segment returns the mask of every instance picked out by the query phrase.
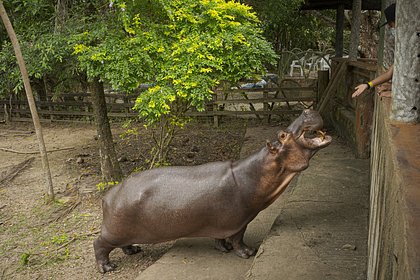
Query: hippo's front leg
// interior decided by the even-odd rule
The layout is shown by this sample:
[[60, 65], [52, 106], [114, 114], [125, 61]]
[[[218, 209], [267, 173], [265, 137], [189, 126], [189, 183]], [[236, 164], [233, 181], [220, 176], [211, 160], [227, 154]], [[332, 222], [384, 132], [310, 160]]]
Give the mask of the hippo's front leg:
[[237, 233], [228, 238], [228, 239], [232, 245], [234, 251], [237, 256], [244, 258], [248, 258], [256, 254], [256, 249], [250, 247], [246, 245], [243, 241], [243, 237], [247, 226], [246, 226]]

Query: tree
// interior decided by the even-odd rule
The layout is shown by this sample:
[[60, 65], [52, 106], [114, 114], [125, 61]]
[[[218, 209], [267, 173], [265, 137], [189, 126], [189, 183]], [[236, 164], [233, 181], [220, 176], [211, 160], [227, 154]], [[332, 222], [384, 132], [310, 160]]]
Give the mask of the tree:
[[419, 89], [420, 71], [419, 53], [420, 39], [420, 23], [418, 19], [420, 12], [420, 5], [413, 5], [412, 1], [404, 0], [397, 1], [396, 16], [395, 62], [393, 80], [392, 116], [392, 119], [404, 122], [418, 123], [420, 119], [419, 115], [420, 105], [420, 93]]
[[[112, 134], [108, 117], [103, 81], [104, 79], [101, 64], [103, 64], [100, 53], [95, 57], [90, 58], [93, 63], [89, 65], [84, 62], [84, 58], [80, 58], [80, 64], [78, 65], [87, 76], [90, 92], [98, 138], [99, 154], [102, 177], [103, 182], [109, 182], [120, 181], [123, 176], [116, 154]], [[70, 39], [69, 44], [74, 44], [73, 39], [78, 40], [83, 37], [91, 39], [88, 40], [101, 40], [101, 38], [106, 38], [108, 24], [115, 22], [110, 14], [103, 8], [102, 1], [94, 1], [82, 6], [75, 6], [72, 12], [73, 17], [70, 20], [83, 20], [88, 19], [83, 24], [78, 26], [78, 29], [91, 29], [95, 30], [92, 35], [85, 32], [81, 34], [75, 33], [73, 38]], [[118, 42], [114, 41], [114, 46], [118, 46]], [[107, 37], [113, 38], [114, 33]], [[66, 2], [63, 0], [61, 5]], [[69, 24], [71, 21], [67, 21]]]
[[4, 7], [2, 0], [0, 0], [0, 16], [3, 22], [12, 43], [23, 81], [29, 105], [35, 129], [38, 141], [42, 163], [47, 187], [47, 200], [50, 201], [54, 200], [54, 193], [50, 169], [42, 131], [31, 87], [29, 78], [19, 43], [16, 36], [15, 32]]

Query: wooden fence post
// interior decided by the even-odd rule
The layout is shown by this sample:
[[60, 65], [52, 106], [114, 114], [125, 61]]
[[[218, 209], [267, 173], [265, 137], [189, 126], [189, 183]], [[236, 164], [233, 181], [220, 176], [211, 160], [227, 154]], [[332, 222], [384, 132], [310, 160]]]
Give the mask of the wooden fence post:
[[[264, 111], [268, 111], [269, 110], [269, 106], [268, 102], [263, 102], [263, 109]], [[268, 99], [268, 93], [267, 91], [263, 91], [263, 99], [266, 100]], [[271, 116], [268, 112], [266, 120], [268, 124], [269, 122], [270, 124], [270, 120]]]
[[[213, 96], [213, 111], [215, 112], [219, 111], [218, 110], [218, 104], [214, 101], [217, 101], [217, 94], [216, 92]], [[219, 125], [219, 116], [215, 113], [213, 117], [214, 127], [218, 127]]]

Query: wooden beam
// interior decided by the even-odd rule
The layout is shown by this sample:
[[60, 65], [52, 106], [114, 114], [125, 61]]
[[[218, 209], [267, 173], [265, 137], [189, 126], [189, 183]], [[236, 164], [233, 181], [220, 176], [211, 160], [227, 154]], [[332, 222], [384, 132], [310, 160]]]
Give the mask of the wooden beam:
[[312, 96], [302, 97], [296, 97], [286, 98], [282, 97], [276, 98], [265, 98], [245, 99], [236, 99], [218, 100], [212, 101], [209, 103], [218, 104], [231, 104], [252, 103], [258, 103], [279, 102], [284, 102], [289, 101], [287, 102], [302, 101], [314, 101], [315, 99], [315, 95], [316, 94], [312, 93]]
[[189, 116], [195, 116], [193, 117], [202, 116], [225, 116], [246, 115], [280, 115], [289, 114], [287, 115], [294, 114], [299, 114], [303, 111], [300, 109], [298, 110], [276, 110], [246, 111], [213, 111], [191, 112], [187, 112], [186, 115]]

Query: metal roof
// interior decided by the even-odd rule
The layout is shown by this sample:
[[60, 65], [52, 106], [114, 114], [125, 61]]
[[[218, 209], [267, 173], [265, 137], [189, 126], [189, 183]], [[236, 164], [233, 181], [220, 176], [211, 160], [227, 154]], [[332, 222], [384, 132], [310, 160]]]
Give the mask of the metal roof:
[[[336, 9], [340, 4], [344, 4], [344, 9], [348, 9], [351, 10], [352, 8], [352, 0], [305, 0], [305, 2], [302, 7], [302, 10], [313, 10], [332, 9]], [[362, 10], [381, 10], [381, 0], [362, 0]]]

